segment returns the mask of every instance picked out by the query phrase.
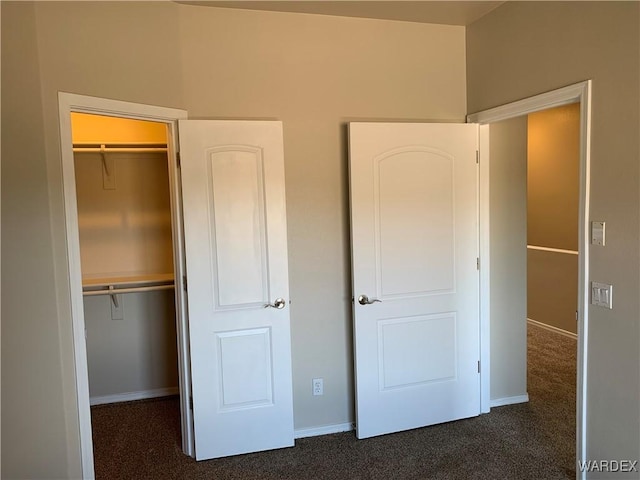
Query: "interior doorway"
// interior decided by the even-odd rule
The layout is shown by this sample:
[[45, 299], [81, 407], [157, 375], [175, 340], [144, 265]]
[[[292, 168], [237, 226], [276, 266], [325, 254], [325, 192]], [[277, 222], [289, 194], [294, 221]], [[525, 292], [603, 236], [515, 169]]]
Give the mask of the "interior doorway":
[[[589, 316], [588, 315], [589, 291], [589, 211], [590, 179], [591, 81], [583, 82], [531, 97], [498, 107], [469, 115], [466, 121], [481, 123], [480, 194], [480, 214], [481, 220], [480, 249], [485, 268], [481, 269], [481, 317], [491, 318], [492, 309], [491, 284], [491, 272], [494, 266], [492, 255], [492, 243], [490, 211], [491, 199], [489, 187], [490, 169], [489, 157], [484, 158], [482, 152], [489, 152], [490, 126], [507, 119], [513, 119], [552, 108], [576, 103], [580, 105], [579, 124], [579, 192], [578, 221], [578, 246], [577, 337], [576, 422], [576, 460], [584, 462], [587, 449], [586, 424], [586, 402], [587, 380], [586, 375]], [[491, 371], [493, 366], [495, 345], [491, 346], [483, 341], [482, 348], [483, 365], [488, 365]], [[483, 394], [487, 399], [490, 394], [490, 381], [483, 384]], [[482, 332], [485, 338], [490, 337], [489, 321], [481, 322], [489, 331]]]
[[[77, 95], [59, 93], [59, 103], [63, 182], [75, 372], [83, 477], [94, 477], [90, 403], [92, 396], [109, 402], [115, 395], [91, 395], [89, 382], [90, 370], [85, 336], [88, 332], [83, 297], [103, 296], [101, 328], [120, 322], [128, 305], [118, 296], [139, 294], [147, 298], [173, 288], [175, 309], [167, 305], [154, 311], [175, 311], [178, 390], [180, 394], [180, 425], [183, 453], [203, 459], [294, 445], [291, 377], [286, 234], [282, 124], [276, 121], [187, 121], [185, 111]], [[96, 144], [76, 146], [98, 150], [85, 153], [99, 154], [88, 167], [95, 184], [88, 193], [104, 195], [123, 186], [124, 196], [141, 204], [114, 210], [110, 202], [97, 202], [78, 190], [71, 119], [75, 113], [159, 123], [166, 133], [166, 150], [155, 172], [141, 170], [132, 186], [118, 172], [130, 170], [131, 165], [119, 165], [99, 138]], [[242, 308], [233, 332], [218, 324], [219, 331], [210, 330], [210, 312], [220, 315]], [[151, 384], [133, 395], [153, 396], [171, 393], [172, 386]], [[96, 259], [81, 250], [80, 237], [97, 240]], [[250, 292], [246, 289], [247, 265], [253, 274]], [[125, 261], [107, 262], [110, 250]], [[175, 382], [175, 375], [165, 371], [163, 382]], [[179, 119], [181, 156], [176, 145]], [[114, 240], [124, 230], [125, 245]], [[231, 444], [233, 451], [211, 451], [212, 447], [228, 448]], [[165, 347], [171, 342], [169, 333], [161, 338]], [[80, 198], [88, 201], [89, 208], [79, 208]], [[158, 185], [164, 185], [162, 200], [157, 196]], [[264, 435], [246, 435], [252, 428]], [[132, 149], [135, 143], [114, 148]], [[259, 325], [249, 325], [251, 319], [259, 321]], [[132, 251], [142, 255], [133, 259]], [[252, 261], [262, 254], [261, 262]], [[244, 251], [256, 254], [249, 258]]]
[[[125, 315], [127, 304], [122, 298], [128, 288], [136, 288], [135, 292], [126, 292], [127, 295], [161, 295], [173, 283], [175, 310], [175, 351], [177, 355], [177, 384], [180, 396], [182, 450], [185, 454], [193, 456], [193, 425], [189, 407], [190, 379], [186, 317], [186, 304], [184, 296], [184, 254], [180, 200], [180, 192], [175, 145], [178, 119], [186, 118], [187, 113], [182, 110], [138, 104], [59, 92], [59, 114], [66, 230], [69, 284], [72, 316], [75, 374], [83, 478], [95, 477], [91, 423], [91, 396], [89, 382], [89, 364], [87, 352], [84, 291], [111, 290], [107, 296], [94, 297], [106, 301], [97, 311], [108, 315], [107, 322], [123, 322], [117, 318]], [[72, 118], [73, 114], [88, 114], [96, 116], [155, 122], [157, 127], [165, 132], [165, 142], [164, 149], [164, 171], [168, 180], [169, 206], [168, 227], [166, 212], [151, 221], [154, 215], [107, 215], [93, 225], [93, 234], [108, 224], [151, 225], [164, 222], [170, 231], [170, 245], [168, 252], [153, 261], [142, 254], [143, 261], [134, 262], [135, 268], [126, 262], [115, 268], [97, 254], [97, 261], [84, 261], [85, 266], [93, 264], [94, 271], [83, 272], [83, 261], [80, 243], [80, 228], [75, 156], [72, 131]], [[94, 144], [79, 145], [75, 148], [92, 148], [98, 151], [82, 153], [99, 155], [93, 163], [99, 189], [109, 190], [118, 185], [118, 167], [110, 154], [105, 153], [106, 145], [100, 142], [97, 148]], [[99, 273], [113, 273], [120, 267], [128, 274], [143, 269], [140, 265], [155, 266], [149, 270], [154, 274], [142, 279], [143, 284], [123, 285], [116, 276], [101, 281]], [[114, 396], [95, 394], [98, 401], [113, 400]], [[108, 243], [104, 235], [97, 235], [97, 245]], [[164, 271], [172, 263], [173, 282], [167, 277], [168, 272]], [[167, 393], [159, 389], [149, 388], [145, 394]], [[88, 226], [92, 227], [92, 215], [87, 215]], [[115, 148], [129, 148], [133, 145], [119, 144]], [[128, 196], [136, 197], [137, 193], [133, 187]], [[140, 291], [151, 286], [155, 291]], [[116, 293], [116, 286], [125, 288]], [[162, 203], [166, 209], [167, 198]], [[169, 310], [165, 303], [163, 311]], [[88, 162], [84, 167], [92, 168]]]
[[559, 463], [569, 470], [575, 470], [577, 327], [579, 234], [580, 103], [573, 103], [529, 114], [527, 118], [527, 369], [527, 389], [531, 408], [537, 411], [543, 406], [551, 413], [539, 413], [540, 429], [545, 432]]
[[[181, 232], [172, 232], [167, 129], [163, 123], [91, 114], [72, 112], [71, 117], [84, 313], [86, 333], [89, 391], [93, 417], [98, 409], [128, 401], [179, 395], [175, 280], [173, 250], [173, 238]], [[94, 449], [107, 448], [106, 440], [93, 425]], [[148, 433], [151, 437], [154, 429], [150, 425]]]

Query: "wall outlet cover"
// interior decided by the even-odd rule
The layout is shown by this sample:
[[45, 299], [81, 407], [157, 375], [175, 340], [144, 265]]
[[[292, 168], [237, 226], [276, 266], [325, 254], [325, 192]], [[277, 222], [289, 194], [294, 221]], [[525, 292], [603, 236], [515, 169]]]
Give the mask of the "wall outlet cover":
[[314, 396], [318, 396], [323, 395], [323, 379], [321, 378], [316, 378], [312, 380], [312, 392]]

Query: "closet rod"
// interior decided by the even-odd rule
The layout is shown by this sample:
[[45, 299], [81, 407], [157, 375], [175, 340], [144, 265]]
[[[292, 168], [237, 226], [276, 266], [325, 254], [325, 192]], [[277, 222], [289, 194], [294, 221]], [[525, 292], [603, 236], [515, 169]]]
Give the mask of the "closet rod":
[[167, 145], [165, 144], [147, 143], [149, 144], [73, 144], [73, 152], [80, 152], [111, 153], [124, 153], [147, 152], [167, 152]]
[[98, 290], [91, 290], [83, 291], [83, 296], [109, 295], [113, 295], [129, 293], [135, 293], [153, 291], [174, 289], [174, 284], [168, 285], [160, 285], [137, 287], [122, 288], [118, 288]]
[[73, 148], [144, 148], [148, 147], [155, 148], [166, 148], [168, 144], [164, 143], [149, 142], [145, 142], [115, 143], [83, 143], [79, 142], [77, 143], [73, 143]]

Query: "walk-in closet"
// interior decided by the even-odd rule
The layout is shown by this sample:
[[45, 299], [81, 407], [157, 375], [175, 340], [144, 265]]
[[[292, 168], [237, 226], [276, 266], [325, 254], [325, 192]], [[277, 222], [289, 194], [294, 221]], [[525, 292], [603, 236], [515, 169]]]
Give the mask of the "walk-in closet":
[[178, 394], [178, 371], [170, 178], [167, 157], [166, 124], [79, 113], [72, 113], [72, 127], [76, 188], [90, 400], [92, 406]]

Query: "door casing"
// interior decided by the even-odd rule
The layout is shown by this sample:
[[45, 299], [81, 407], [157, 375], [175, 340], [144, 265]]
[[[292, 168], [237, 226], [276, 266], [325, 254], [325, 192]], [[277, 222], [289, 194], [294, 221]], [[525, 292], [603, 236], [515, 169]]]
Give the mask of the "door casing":
[[168, 162], [173, 243], [174, 273], [175, 280], [178, 369], [181, 413], [182, 447], [184, 453], [194, 457], [193, 427], [192, 414], [189, 406], [190, 386], [189, 351], [184, 280], [184, 242], [182, 230], [181, 190], [177, 158], [177, 120], [187, 118], [187, 111], [60, 92], [58, 97], [65, 227], [72, 326], [76, 393], [80, 443], [82, 478], [95, 478], [89, 391], [82, 284], [74, 160], [72, 145], [71, 112], [94, 114], [163, 123], [167, 126], [168, 140]]

